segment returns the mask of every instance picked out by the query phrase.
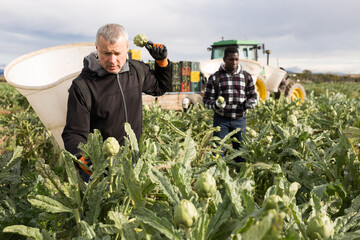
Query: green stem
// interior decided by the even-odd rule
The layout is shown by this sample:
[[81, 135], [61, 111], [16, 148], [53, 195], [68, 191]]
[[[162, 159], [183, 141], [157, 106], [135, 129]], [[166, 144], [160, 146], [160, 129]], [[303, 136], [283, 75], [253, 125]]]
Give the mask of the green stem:
[[150, 240], [151, 238], [149, 235], [149, 233], [148, 235], [144, 224], [141, 222], [140, 225], [142, 230], [144, 231], [145, 237], [146, 240]]
[[80, 214], [78, 209], [73, 209], [73, 212], [75, 220], [76, 223], [79, 236], [82, 236], [82, 232], [80, 223], [81, 221]]
[[109, 185], [109, 192], [112, 193], [113, 191], [113, 175], [114, 177], [113, 162], [114, 160], [112, 156], [110, 157], [109, 158], [109, 172], [110, 176]]
[[305, 240], [309, 240], [309, 239], [306, 234], [306, 230], [304, 226], [301, 224], [300, 220], [297, 216], [295, 211], [290, 208], [290, 212], [291, 212], [294, 218], [295, 222], [297, 225], [302, 235]]
[[192, 236], [191, 228], [187, 228], [189, 229], [186, 229], [185, 236], [186, 234], [186, 239], [189, 240], [193, 237]]
[[177, 133], [182, 136], [185, 137], [186, 137], [186, 134], [184, 133], [175, 126], [170, 122], [165, 120], [161, 118], [162, 121]]
[[203, 203], [203, 207], [202, 205], [203, 209], [202, 210], [204, 214], [206, 213], [209, 203], [209, 198], [206, 198], [204, 202]]
[[123, 213], [126, 214], [128, 210], [130, 203], [131, 200], [129, 196], [126, 200], [125, 205], [124, 203], [125, 207], [123, 209]]
[[160, 145], [160, 148], [163, 150], [164, 154], [168, 161], [172, 162], [174, 160], [171, 158], [171, 154], [170, 154], [168, 149], [165, 147], [163, 146], [165, 145]]

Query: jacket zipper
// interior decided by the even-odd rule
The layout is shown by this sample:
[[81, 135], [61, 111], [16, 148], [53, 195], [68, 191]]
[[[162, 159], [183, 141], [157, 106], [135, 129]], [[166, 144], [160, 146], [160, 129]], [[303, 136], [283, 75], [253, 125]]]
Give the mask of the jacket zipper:
[[122, 87], [120, 83], [119, 74], [116, 75], [116, 76], [119, 87], [120, 88], [120, 92], [121, 92], [124, 104], [125, 118], [125, 119], [128, 124], [129, 120], [128, 122], [127, 108], [124, 94]]

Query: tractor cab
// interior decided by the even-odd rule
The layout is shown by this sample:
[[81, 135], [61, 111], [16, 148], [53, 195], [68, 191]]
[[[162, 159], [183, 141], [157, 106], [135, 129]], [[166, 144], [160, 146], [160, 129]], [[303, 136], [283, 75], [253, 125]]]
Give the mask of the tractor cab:
[[[210, 68], [209, 72], [215, 71], [222, 60], [224, 56], [225, 49], [230, 46], [237, 47], [239, 52], [239, 59], [242, 60], [242, 64], [247, 63], [243, 61], [248, 61], [250, 64], [252, 60], [253, 61], [258, 62], [259, 50], [263, 49], [262, 50], [265, 54], [264, 44], [260, 44], [256, 41], [244, 40], [220, 40], [222, 41], [214, 42], [208, 49], [208, 51], [211, 51], [211, 60], [205, 65], [209, 65], [202, 69]], [[268, 93], [266, 89], [265, 80], [263, 76], [264, 74], [264, 70], [262, 66], [255, 66], [261, 64], [255, 63], [252, 64], [256, 64], [249, 68], [252, 69], [260, 69], [260, 71], [253, 76], [255, 86], [259, 96], [263, 100], [268, 97]], [[218, 64], [212, 64], [212, 62], [216, 63]]]
[[[291, 81], [285, 77], [286, 72], [279, 68], [269, 66], [269, 58], [270, 50], [265, 50], [264, 44], [248, 40], [223, 40], [215, 42], [208, 49], [211, 53], [211, 60], [202, 65], [202, 72], [208, 75], [218, 69], [218, 67], [224, 56], [224, 52], [227, 47], [232, 46], [237, 47], [239, 52], [239, 59], [242, 60], [242, 65], [249, 73], [249, 70], [253, 70], [257, 63], [260, 51], [267, 56], [267, 64], [261, 68], [262, 70], [256, 74], [252, 74], [256, 90], [260, 99], [265, 100], [270, 94], [272, 91], [278, 97], [281, 91], [286, 97], [292, 100], [297, 99], [304, 101], [306, 94], [304, 88], [300, 83]], [[246, 65], [247, 62], [255, 64], [248, 69]]]
[[259, 44], [259, 43], [255, 41], [243, 40], [221, 40], [223, 41], [214, 42], [208, 50], [211, 51], [211, 59], [216, 59], [223, 58], [226, 47], [233, 46], [237, 47], [239, 51], [239, 58], [242, 59], [254, 60], [257, 61], [258, 59], [258, 53], [262, 48], [263, 53], [265, 53], [264, 46], [264, 44]]

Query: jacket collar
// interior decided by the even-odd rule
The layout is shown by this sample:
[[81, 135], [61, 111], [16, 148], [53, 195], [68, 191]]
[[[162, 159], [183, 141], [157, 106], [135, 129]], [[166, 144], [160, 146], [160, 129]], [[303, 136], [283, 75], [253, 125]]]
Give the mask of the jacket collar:
[[[112, 74], [108, 72], [99, 64], [97, 52], [96, 51], [89, 54], [89, 55], [84, 58], [83, 62], [84, 68], [86, 68], [94, 72], [100, 77], [104, 77], [104, 76]], [[119, 73], [126, 72], [130, 70], [128, 60], [127, 60], [122, 68]]]
[[[242, 66], [239, 64], [238, 63], [238, 67], [235, 72], [230, 73], [231, 74], [240, 74], [238, 73], [242, 72]], [[225, 71], [227, 73], [229, 73], [225, 68], [225, 63], [221, 63], [220, 68], [220, 70]]]

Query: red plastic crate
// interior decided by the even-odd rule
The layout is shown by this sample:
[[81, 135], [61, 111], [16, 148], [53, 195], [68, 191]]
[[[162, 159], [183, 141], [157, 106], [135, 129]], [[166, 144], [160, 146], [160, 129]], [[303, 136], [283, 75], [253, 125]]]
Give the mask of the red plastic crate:
[[181, 92], [190, 92], [191, 88], [191, 86], [190, 82], [184, 82], [182, 83], [181, 84]]

